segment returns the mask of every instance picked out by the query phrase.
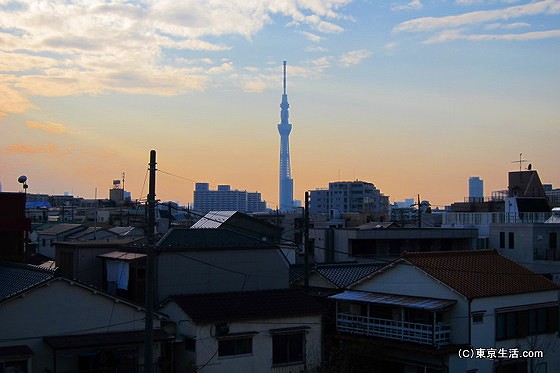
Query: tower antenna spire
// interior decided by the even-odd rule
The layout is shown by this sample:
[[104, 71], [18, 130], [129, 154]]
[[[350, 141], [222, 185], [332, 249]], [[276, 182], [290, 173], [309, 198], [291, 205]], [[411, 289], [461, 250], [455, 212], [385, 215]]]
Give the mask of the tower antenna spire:
[[286, 95], [286, 67], [287, 61], [283, 61], [283, 94]]

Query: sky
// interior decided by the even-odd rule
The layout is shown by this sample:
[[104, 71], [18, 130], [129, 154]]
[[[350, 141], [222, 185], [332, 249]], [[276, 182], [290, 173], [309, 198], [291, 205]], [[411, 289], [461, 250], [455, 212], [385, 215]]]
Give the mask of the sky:
[[145, 199], [148, 188], [146, 180], [150, 150], [157, 150], [156, 198], [191, 204], [195, 181], [230, 185], [235, 189], [261, 192], [271, 209], [278, 206], [280, 100], [282, 92], [282, 61], [287, 60], [287, 90], [293, 127], [290, 137], [291, 164], [295, 199], [302, 200], [306, 190], [328, 187], [328, 182], [358, 180], [371, 182], [394, 202], [419, 196], [439, 207], [467, 197], [469, 175], [483, 178], [485, 195], [507, 188], [507, 171], [518, 170], [520, 157], [538, 171], [542, 181], [560, 187], [559, 159], [560, 99], [560, 0], [415, 0], [411, 1], [337, 0], [149, 0], [138, 1], [82, 0], [0, 0], [0, 179], [3, 191], [21, 191], [18, 176], [28, 176], [28, 193], [69, 194], [86, 198], [106, 198], [114, 180], [125, 174], [125, 187], [135, 199]]

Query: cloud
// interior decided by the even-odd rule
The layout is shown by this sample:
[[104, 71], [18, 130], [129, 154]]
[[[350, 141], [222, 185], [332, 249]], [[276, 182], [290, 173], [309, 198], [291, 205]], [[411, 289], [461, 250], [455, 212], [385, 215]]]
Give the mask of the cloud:
[[17, 144], [13, 144], [6, 147], [6, 152], [9, 153], [25, 154], [30, 155], [45, 154], [51, 156], [62, 156], [67, 155], [75, 151], [77, 149], [72, 146], [61, 149], [58, 145], [51, 143], [39, 145]]
[[243, 89], [248, 92], [260, 92], [266, 89], [266, 83], [260, 80], [256, 80], [254, 81], [247, 82], [243, 85]]
[[307, 52], [317, 53], [317, 52], [321, 53], [329, 51], [328, 50], [327, 48], [318, 46], [309, 46], [311, 47], [306, 47], [305, 50]]
[[0, 80], [0, 119], [8, 114], [22, 113], [30, 109], [35, 107], [25, 96], [7, 85], [3, 85]]
[[[9, 88], [1, 88], [0, 116], [24, 111], [32, 106], [25, 96], [46, 96], [50, 97], [115, 92], [162, 95], [171, 95], [205, 89], [217, 74], [235, 74], [233, 64], [223, 60], [218, 67], [208, 58], [186, 59], [185, 51], [216, 53], [232, 50], [233, 46], [229, 44], [239, 36], [249, 40], [268, 24], [287, 18], [288, 27], [293, 26], [310, 40], [316, 42], [321, 40], [321, 34], [343, 33], [342, 21], [352, 21], [341, 12], [351, 0], [272, 0], [252, 1], [240, 0], [186, 1], [166, 0], [145, 0], [137, 2], [117, 2], [109, 0], [85, 1], [46, 1], [20, 0], [0, 7], [0, 46], [0, 71], [9, 73]], [[219, 41], [215, 38], [228, 36]]]
[[301, 34], [305, 36], [308, 40], [316, 43], [321, 41], [322, 39], [322, 37], [313, 33], [305, 31], [302, 31]]
[[560, 30], [555, 30], [531, 32], [515, 34], [466, 34], [461, 31], [463, 30], [447, 30], [439, 33], [432, 37], [427, 39], [422, 43], [429, 44], [433, 44], [458, 40], [477, 41], [496, 41], [500, 40], [511, 41], [519, 41], [536, 40], [554, 38], [560, 38]]
[[422, 5], [421, 0], [413, 0], [406, 4], [397, 5], [393, 5], [390, 10], [397, 11], [402, 11], [415, 10], [422, 9], [423, 7], [423, 3]]
[[372, 54], [370, 51], [366, 50], [354, 50], [356, 51], [351, 51], [343, 55], [339, 58], [339, 63], [341, 66], [346, 68], [355, 65], [359, 64], [365, 59], [371, 56]]
[[30, 121], [26, 121], [26, 126], [31, 129], [38, 130], [54, 134], [61, 134], [66, 133], [68, 132], [66, 128], [63, 124], [52, 122], [47, 122], [45, 123], [36, 121], [28, 120]]
[[485, 26], [485, 29], [489, 30], [504, 29], [516, 29], [529, 27], [532, 26], [528, 23], [522, 22], [518, 22], [516, 23], [510, 23], [506, 24], [502, 23], [495, 23], [489, 24]]
[[522, 5], [508, 7], [501, 9], [477, 11], [466, 13], [459, 15], [440, 17], [426, 17], [418, 18], [401, 23], [392, 30], [397, 33], [402, 32], [424, 32], [444, 29], [455, 28], [500, 20], [508, 20], [522, 17], [557, 13], [560, 9], [560, 2], [552, 0], [545, 0]]

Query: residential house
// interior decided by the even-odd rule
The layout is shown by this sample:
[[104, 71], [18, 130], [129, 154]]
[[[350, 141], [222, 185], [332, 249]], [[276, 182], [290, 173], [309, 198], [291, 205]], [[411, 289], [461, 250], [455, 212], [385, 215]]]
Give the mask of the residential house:
[[[2, 323], [0, 342], [0, 365], [4, 372], [23, 372], [30, 373], [91, 371], [89, 372], [114, 371], [136, 372], [142, 369], [144, 344], [145, 311], [142, 307], [107, 294], [87, 285], [62, 277], [55, 276], [53, 272], [31, 266], [2, 263], [0, 267], [0, 319]], [[162, 329], [162, 316], [155, 313], [153, 337], [154, 342], [153, 355], [159, 371], [170, 372], [171, 352], [170, 343], [173, 337]]]
[[398, 260], [351, 286], [349, 290], [330, 297], [336, 304], [336, 332], [337, 348], [329, 356], [338, 357], [330, 362], [334, 370], [345, 371], [366, 366], [375, 367], [380, 371], [405, 372], [529, 372], [554, 372], [560, 364], [558, 333], [558, 305], [559, 289], [557, 285], [492, 250], [473, 250], [475, 251], [405, 253]]
[[176, 345], [175, 356], [175, 371], [203, 371], [208, 373], [255, 372], [263, 373], [318, 372], [321, 365], [321, 331], [323, 307], [310, 296], [296, 289], [277, 289], [271, 290], [204, 294], [176, 295], [171, 296], [162, 303], [160, 310], [176, 323], [177, 327], [176, 335], [181, 344]]
[[224, 229], [190, 229], [177, 227], [170, 230], [157, 244], [155, 248], [156, 293], [155, 298], [157, 304], [173, 294], [179, 294], [276, 289], [289, 287], [289, 263], [279, 247], [272, 242], [255, 238], [249, 235]]
[[[127, 248], [132, 249], [142, 248], [144, 242], [143, 238], [132, 237], [122, 238], [109, 238], [110, 237], [117, 237], [112, 232], [108, 238], [95, 240], [79, 241], [75, 240], [62, 242], [56, 242], [53, 244], [55, 248], [55, 261], [60, 270], [60, 274], [68, 278], [73, 279], [101, 288], [105, 282], [103, 259], [98, 256], [120, 250]], [[80, 232], [88, 232], [87, 229]]]
[[237, 211], [210, 211], [190, 228], [193, 229], [225, 229], [249, 236], [257, 239], [274, 243], [280, 243], [282, 228], [278, 226]]
[[70, 236], [87, 229], [86, 225], [79, 224], [61, 223], [49, 227], [43, 230], [37, 232], [38, 238], [37, 237], [38, 245], [38, 253], [53, 259], [55, 258], [55, 248], [53, 244], [55, 242], [65, 241]]

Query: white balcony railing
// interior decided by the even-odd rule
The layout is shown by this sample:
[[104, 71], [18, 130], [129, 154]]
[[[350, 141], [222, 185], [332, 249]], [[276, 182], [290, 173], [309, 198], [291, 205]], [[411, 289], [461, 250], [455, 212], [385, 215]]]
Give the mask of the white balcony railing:
[[427, 324], [415, 323], [403, 321], [387, 319], [375, 318], [343, 313], [337, 314], [337, 331], [368, 336], [372, 336], [411, 342], [427, 345], [440, 346], [449, 344], [450, 336], [450, 328], [449, 324], [443, 323], [438, 323], [434, 326]]

